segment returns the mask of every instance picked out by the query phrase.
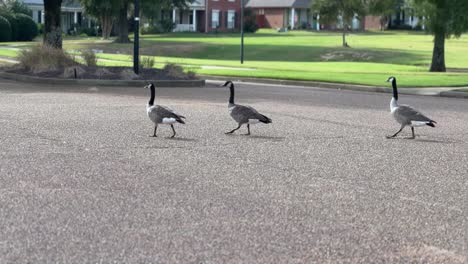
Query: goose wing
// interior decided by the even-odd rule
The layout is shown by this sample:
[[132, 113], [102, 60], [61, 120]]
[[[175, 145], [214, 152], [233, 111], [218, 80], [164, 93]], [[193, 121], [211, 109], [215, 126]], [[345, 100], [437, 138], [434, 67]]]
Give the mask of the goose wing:
[[396, 112], [398, 112], [396, 114], [402, 117], [403, 117], [409, 121], [419, 121], [423, 122], [436, 123], [435, 121], [429, 118], [417, 110], [407, 105], [401, 105], [397, 108]]
[[239, 122], [248, 122], [250, 118], [251, 119], [256, 119], [264, 123], [272, 123], [271, 119], [261, 114], [256, 110], [250, 106], [236, 105], [232, 111], [231, 114], [234, 119]]
[[157, 116], [162, 119], [165, 118], [173, 118], [177, 120], [178, 122], [183, 123], [185, 122], [181, 119], [185, 118], [185, 117], [176, 113], [172, 110], [171, 109], [164, 106], [158, 105], [156, 105], [150, 109], [151, 112]]

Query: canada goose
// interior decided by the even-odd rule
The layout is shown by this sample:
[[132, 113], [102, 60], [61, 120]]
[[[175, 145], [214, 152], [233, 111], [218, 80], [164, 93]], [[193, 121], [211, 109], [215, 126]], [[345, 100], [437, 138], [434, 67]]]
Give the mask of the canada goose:
[[153, 133], [152, 137], [157, 137], [156, 133], [158, 124], [170, 124], [173, 132], [172, 138], [177, 134], [174, 128], [173, 124], [177, 122], [182, 124], [186, 123], [181, 119], [185, 119], [185, 117], [181, 115], [176, 114], [171, 110], [163, 106], [158, 105], [154, 105], [155, 93], [155, 84], [151, 83], [144, 87], [149, 88], [151, 93], [150, 99], [146, 107], [147, 114], [151, 121], [155, 123], [154, 133]]
[[405, 105], [398, 105], [398, 94], [396, 82], [396, 77], [389, 77], [387, 81], [392, 83], [393, 89], [393, 97], [390, 103], [390, 109], [391, 113], [397, 122], [401, 124], [401, 129], [391, 136], [387, 136], [387, 138], [393, 138], [397, 136], [401, 132], [405, 126], [411, 126], [412, 134], [411, 140], [415, 138], [414, 127], [424, 126], [428, 126], [435, 127], [435, 121], [427, 117], [421, 113], [417, 110], [409, 106]]
[[253, 108], [249, 106], [238, 105], [234, 103], [234, 85], [232, 81], [227, 81], [223, 86], [225, 87], [229, 85], [230, 91], [230, 95], [229, 100], [228, 109], [232, 118], [238, 123], [238, 127], [230, 131], [225, 134], [231, 134], [240, 128], [243, 124], [247, 124], [248, 133], [244, 135], [250, 135], [250, 124], [255, 124], [261, 122], [267, 124], [272, 122], [272, 120], [266, 116], [259, 113]]

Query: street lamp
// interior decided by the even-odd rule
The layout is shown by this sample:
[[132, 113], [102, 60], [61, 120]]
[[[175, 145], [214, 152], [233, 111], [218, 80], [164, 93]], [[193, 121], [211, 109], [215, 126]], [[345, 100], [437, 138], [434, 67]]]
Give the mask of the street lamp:
[[140, 0], [135, 0], [134, 5], [134, 20], [135, 24], [134, 31], [134, 47], [133, 62], [133, 66], [135, 74], [139, 74], [139, 23], [140, 19], [139, 15], [140, 11]]
[[244, 0], [241, 0], [241, 13], [240, 18], [241, 36], [241, 41], [240, 58], [240, 63], [243, 64], [244, 60]]

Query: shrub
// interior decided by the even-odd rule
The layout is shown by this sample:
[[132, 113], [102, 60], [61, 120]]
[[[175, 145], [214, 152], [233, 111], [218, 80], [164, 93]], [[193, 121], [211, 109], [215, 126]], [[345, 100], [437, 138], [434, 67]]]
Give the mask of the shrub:
[[244, 32], [248, 32], [253, 33], [257, 31], [258, 30], [258, 26], [256, 23], [256, 16], [254, 11], [250, 8], [246, 8], [244, 12]]
[[18, 27], [17, 36], [17, 40], [22, 41], [30, 41], [34, 39], [38, 34], [38, 28], [36, 24], [31, 17], [23, 14], [16, 14], [16, 19]]
[[7, 19], [10, 24], [11, 30], [11, 35], [10, 39], [13, 41], [17, 39], [17, 32], [18, 28], [15, 15], [5, 9], [0, 9], [0, 16], [1, 16]]
[[10, 24], [6, 18], [2, 16], [0, 16], [0, 42], [10, 41], [12, 33], [11, 32], [11, 28]]
[[68, 67], [71, 66], [78, 65], [69, 54], [65, 53], [62, 49], [56, 49], [52, 47], [48, 46], [37, 45], [29, 49], [22, 50], [18, 56], [18, 59], [21, 67], [34, 72]]
[[142, 35], [149, 34], [158, 34], [172, 32], [175, 26], [171, 19], [164, 19], [160, 21], [155, 25], [151, 25], [144, 27], [141, 29], [141, 33]]
[[45, 25], [43, 24], [37, 24], [38, 32], [39, 34], [43, 34], [44, 33], [44, 29]]
[[154, 57], [144, 56], [146, 57], [141, 57], [140, 62], [140, 68], [153, 68], [155, 63], [155, 61]]
[[91, 28], [81, 27], [78, 32], [78, 35], [83, 36], [83, 35], [86, 36], [98, 36], [98, 31], [97, 33], [96, 28], [92, 27]]
[[141, 33], [142, 35], [153, 34], [158, 34], [163, 33], [162, 30], [162, 28], [157, 26], [153, 26], [149, 25], [151, 26], [146, 26], [141, 29]]
[[164, 71], [166, 75], [175, 78], [185, 78], [186, 76], [186, 75], [182, 67], [178, 65], [170, 63], [164, 66], [163, 71]]
[[96, 67], [97, 65], [97, 58], [95, 54], [92, 50], [83, 50], [82, 52], [81, 50], [81, 55], [84, 60], [86, 65], [90, 67]]

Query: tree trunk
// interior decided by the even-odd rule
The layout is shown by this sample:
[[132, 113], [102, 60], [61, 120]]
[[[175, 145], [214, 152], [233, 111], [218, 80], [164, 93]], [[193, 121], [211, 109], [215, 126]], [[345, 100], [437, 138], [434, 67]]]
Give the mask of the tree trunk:
[[62, 48], [62, 41], [61, 18], [61, 6], [62, 0], [44, 0], [45, 20], [43, 43], [45, 45], [60, 49]]
[[344, 47], [349, 47], [349, 46], [346, 41], [347, 25], [346, 23], [343, 23], [342, 41], [343, 48]]
[[434, 45], [432, 61], [430, 69], [431, 72], [446, 72], [445, 59], [445, 33], [443, 32], [437, 32], [439, 33], [435, 33]]
[[128, 31], [128, 21], [127, 16], [128, 8], [129, 4], [128, 1], [124, 1], [123, 5], [120, 10], [119, 12], [118, 25], [118, 38], [114, 41], [117, 43], [130, 43], [130, 40], [128, 36], [129, 32]]
[[385, 30], [388, 22], [388, 16], [386, 15], [382, 15], [379, 20], [380, 24], [380, 30], [383, 31]]
[[105, 14], [101, 16], [102, 35], [103, 40], [104, 39], [108, 39], [110, 36], [112, 29], [113, 22], [112, 18], [113, 17], [108, 14]]

